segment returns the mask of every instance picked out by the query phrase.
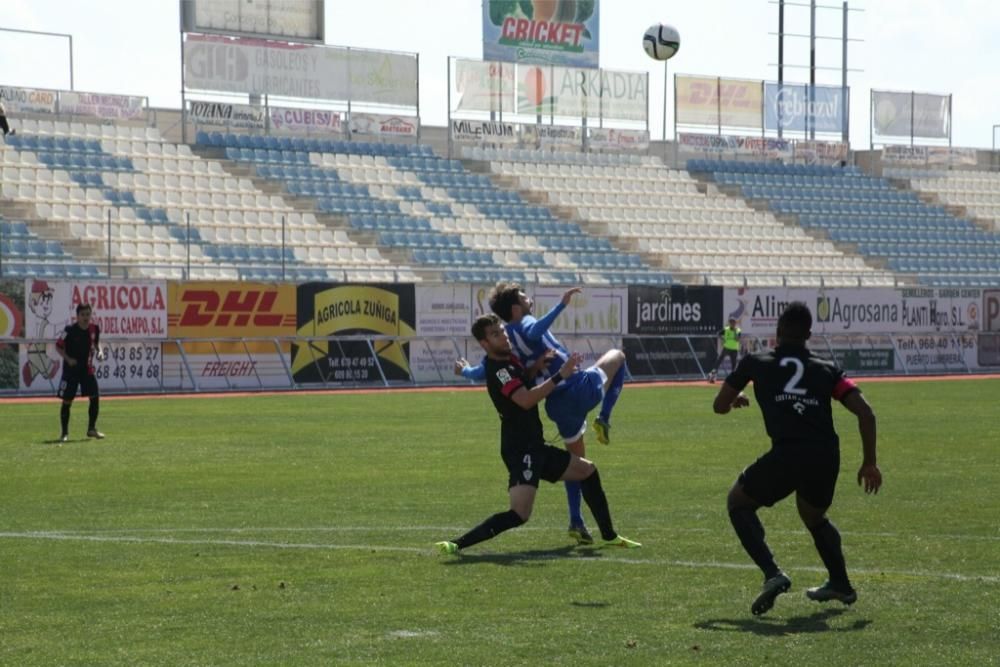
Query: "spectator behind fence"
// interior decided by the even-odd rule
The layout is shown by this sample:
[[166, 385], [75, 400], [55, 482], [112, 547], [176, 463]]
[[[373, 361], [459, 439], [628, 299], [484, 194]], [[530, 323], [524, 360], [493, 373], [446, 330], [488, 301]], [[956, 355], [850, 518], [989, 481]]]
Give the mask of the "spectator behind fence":
[[2, 129], [5, 137], [9, 134], [16, 134], [15, 131], [10, 129], [6, 116], [6, 110], [1, 100], [0, 103], [0, 129]]

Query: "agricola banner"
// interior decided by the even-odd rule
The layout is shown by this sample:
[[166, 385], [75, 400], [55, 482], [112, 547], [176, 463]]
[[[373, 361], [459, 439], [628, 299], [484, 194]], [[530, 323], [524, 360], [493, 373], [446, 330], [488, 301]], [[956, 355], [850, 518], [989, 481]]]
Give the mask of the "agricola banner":
[[487, 60], [593, 68], [599, 67], [599, 0], [483, 0], [483, 59]]

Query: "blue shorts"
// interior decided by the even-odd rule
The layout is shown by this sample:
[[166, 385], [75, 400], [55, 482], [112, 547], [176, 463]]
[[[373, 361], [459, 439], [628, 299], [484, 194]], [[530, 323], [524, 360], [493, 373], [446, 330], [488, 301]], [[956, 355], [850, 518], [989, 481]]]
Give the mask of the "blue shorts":
[[586, 432], [586, 420], [588, 413], [602, 402], [604, 395], [604, 384], [608, 378], [603, 370], [595, 366], [582, 371], [578, 371], [558, 385], [556, 389], [547, 397], [545, 404], [546, 413], [557, 426], [560, 436], [568, 443], [579, 439]]

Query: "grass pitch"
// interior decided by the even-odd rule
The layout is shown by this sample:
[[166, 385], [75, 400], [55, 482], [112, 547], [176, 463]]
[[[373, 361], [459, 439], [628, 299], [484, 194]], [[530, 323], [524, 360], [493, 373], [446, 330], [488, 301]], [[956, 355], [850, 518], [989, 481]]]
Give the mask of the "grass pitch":
[[612, 446], [602, 448], [591, 435], [587, 453], [599, 464], [618, 529], [646, 545], [636, 552], [572, 547], [567, 539], [563, 488], [543, 484], [531, 523], [457, 557], [440, 557], [431, 548], [506, 507], [506, 473], [498, 455], [498, 421], [484, 389], [476, 392], [104, 401], [100, 426], [110, 437], [102, 442], [84, 440], [86, 401], [74, 405], [73, 442], [60, 447], [48, 442], [58, 433], [58, 405], [0, 404], [0, 664], [7, 665], [780, 665], [1000, 665], [1000, 528], [995, 497], [1000, 478], [996, 409], [1000, 380], [862, 384], [879, 417], [880, 461], [886, 483], [878, 497], [866, 497], [854, 483], [861, 447], [851, 415], [837, 408], [843, 467], [831, 517], [843, 532], [848, 565], [861, 598], [853, 608], [810, 603], [801, 592], [826, 576], [791, 501], [761, 514], [778, 561], [793, 579], [793, 588], [766, 617], [752, 618], [748, 610], [761, 578], [739, 546], [724, 510], [726, 492], [741, 469], [767, 448], [758, 408], [720, 417], [711, 413], [712, 388], [626, 388], [615, 415]]

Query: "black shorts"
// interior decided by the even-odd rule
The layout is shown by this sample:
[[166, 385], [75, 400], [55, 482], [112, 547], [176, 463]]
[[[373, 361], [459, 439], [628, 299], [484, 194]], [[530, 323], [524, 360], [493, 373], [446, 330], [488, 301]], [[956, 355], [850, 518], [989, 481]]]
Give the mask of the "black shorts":
[[508, 488], [524, 484], [537, 488], [541, 479], [554, 484], [559, 481], [569, 466], [572, 456], [567, 450], [547, 445], [540, 445], [532, 448], [510, 447], [501, 447], [501, 456], [509, 472]]
[[760, 504], [769, 507], [795, 492], [801, 495], [805, 501], [814, 507], [824, 509], [832, 504], [840, 465], [838, 448], [834, 447], [789, 451], [782, 449], [772, 449], [744, 470], [738, 480], [746, 494]]
[[57, 394], [60, 399], [67, 400], [73, 400], [77, 394], [79, 388], [80, 395], [91, 397], [97, 397], [99, 393], [98, 385], [95, 375], [87, 374], [82, 377], [74, 375], [63, 375]]

